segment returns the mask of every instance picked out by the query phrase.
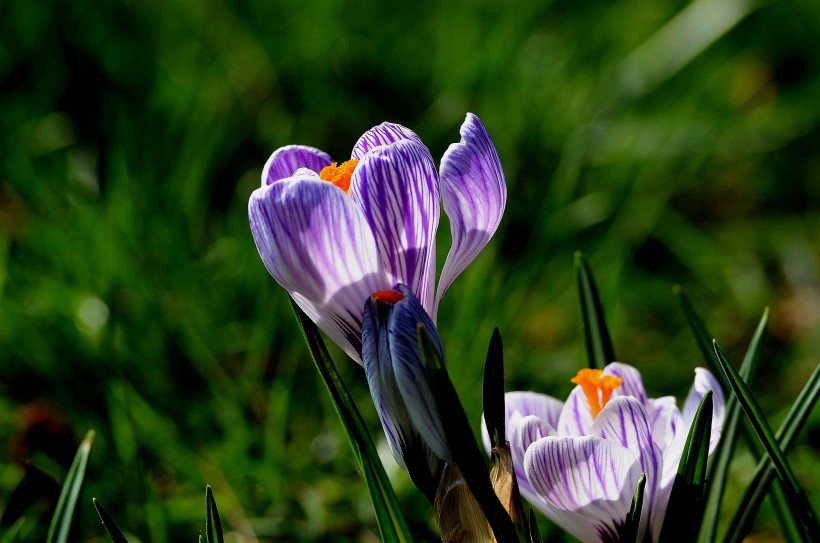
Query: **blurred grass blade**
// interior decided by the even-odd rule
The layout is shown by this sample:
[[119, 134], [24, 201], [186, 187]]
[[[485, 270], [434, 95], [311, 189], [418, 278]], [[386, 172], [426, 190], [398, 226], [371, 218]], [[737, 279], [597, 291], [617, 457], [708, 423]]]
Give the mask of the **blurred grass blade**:
[[62, 487], [54, 515], [50, 525], [46, 541], [48, 543], [65, 543], [68, 537], [75, 509], [83, 484], [92, 441], [94, 437], [94, 431], [89, 429], [76, 454]]
[[673, 290], [677, 296], [682, 310], [689, 326], [693, 334], [704, 361], [715, 376], [720, 382], [725, 393], [730, 389], [728, 382], [723, 374], [713, 348], [712, 343], [713, 337], [708, 331], [705, 325], [701, 319], [697, 314], [680, 286], [675, 286]]
[[820, 529], [815, 512], [806, 498], [778, 443], [759, 406], [748, 388], [738, 373], [731, 365], [721, 347], [714, 341], [714, 348], [721, 366], [747, 418], [750, 422], [770, 459], [775, 470], [783, 483], [783, 487], [791, 509], [795, 512], [802, 523], [807, 536], [813, 537], [820, 533]]
[[95, 498], [92, 500], [103, 525], [114, 543], [129, 543], [121, 530], [102, 504]]
[[445, 435], [456, 463], [462, 474], [469, 489], [478, 502], [498, 542], [511, 543], [519, 541], [518, 535], [510, 517], [493, 490], [484, 458], [477, 445], [468, 420], [445, 367], [425, 327], [419, 323], [417, 330], [425, 370], [431, 390], [440, 414]]
[[[749, 484], [727, 532], [725, 541], [739, 543], [750, 530], [759, 508], [768, 491], [776, 473], [768, 457], [764, 457], [759, 463]], [[820, 396], [820, 366], [817, 366], [778, 430], [776, 436], [779, 448], [784, 452], [788, 450], [799, 433]]]
[[493, 448], [500, 447], [506, 445], [505, 426], [504, 368], [502, 340], [497, 327], [493, 332], [488, 350], [484, 372], [483, 389], [483, 399], [484, 417]]
[[412, 538], [394, 492], [366, 426], [349, 392], [330, 357], [323, 340], [317, 327], [291, 299], [292, 306], [315, 365], [330, 394], [333, 406], [342, 423], [359, 467], [367, 485], [374, 508], [382, 539], [386, 542], [411, 542]]
[[0, 543], [14, 543], [16, 539], [17, 535], [20, 531], [25, 521], [25, 517], [20, 517], [10, 526], [5, 534], [4, 533], [1, 540], [0, 538]]
[[206, 485], [206, 529], [205, 533], [207, 543], [224, 543], [223, 532], [218, 510], [210, 485]]
[[[720, 509], [732, 458], [734, 453], [738, 435], [738, 426], [740, 419], [740, 407], [734, 395], [729, 395], [727, 400], [726, 417], [719, 446], [710, 464], [710, 484], [709, 493], [704, 514], [703, 527], [701, 534], [701, 541], [715, 541], [717, 537], [717, 532], [720, 515]], [[754, 335], [751, 340], [740, 369], [740, 374], [746, 382], [751, 382], [755, 375], [759, 364], [761, 350], [768, 323], [769, 308], [766, 308], [759, 322]]]
[[629, 512], [628, 513], [625, 522], [620, 531], [620, 541], [623, 543], [634, 543], [638, 541], [638, 537], [646, 482], [646, 475], [642, 473], [638, 481]]
[[584, 338], [590, 368], [601, 369], [609, 363], [615, 360], [615, 353], [605, 321], [603, 308], [593, 276], [582, 252], [576, 252], [575, 257], [575, 269]]
[[695, 541], [700, 530], [704, 510], [706, 493], [705, 488], [707, 477], [707, 463], [711, 433], [713, 409], [712, 391], [708, 391], [703, 397], [691, 425], [670, 496], [661, 534], [660, 541]]

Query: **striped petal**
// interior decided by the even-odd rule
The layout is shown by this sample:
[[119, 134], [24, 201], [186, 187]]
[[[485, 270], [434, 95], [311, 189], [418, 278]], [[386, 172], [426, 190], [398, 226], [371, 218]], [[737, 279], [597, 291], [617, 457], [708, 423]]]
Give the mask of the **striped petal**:
[[278, 283], [291, 293], [295, 300], [317, 325], [355, 360], [360, 361], [362, 308], [371, 293], [389, 286], [380, 264], [375, 241], [365, 218], [347, 194], [331, 184], [309, 176], [285, 179], [254, 191], [249, 202], [250, 225], [258, 251], [268, 271]]
[[531, 445], [525, 454], [524, 467], [528, 478], [539, 498], [533, 505], [539, 508], [557, 524], [574, 536], [585, 542], [605, 541], [614, 542], [620, 539], [619, 532], [629, 510], [634, 490], [641, 473], [638, 459], [624, 447], [598, 437], [587, 436], [578, 438], [568, 437], [546, 437]]
[[661, 450], [653, 443], [647, 414], [641, 402], [630, 396], [613, 397], [599, 414], [591, 428], [592, 433], [626, 448], [638, 459], [641, 471], [646, 474], [647, 479], [644, 496], [643, 509], [639, 533], [644, 534], [659, 530], [661, 526], [649, 525], [657, 508], [654, 503], [657, 497], [663, 460]]
[[410, 416], [394, 370], [393, 347], [394, 336], [390, 332], [390, 323], [397, 309], [397, 305], [371, 296], [365, 305], [362, 332], [362, 356], [369, 388], [390, 448], [398, 464], [407, 471], [414, 483], [432, 500], [435, 495], [438, 477], [443, 467], [443, 462], [430, 448]]
[[410, 140], [424, 147], [420, 138], [411, 130], [401, 125], [385, 122], [365, 132], [359, 139], [354, 146], [351, 158], [359, 161], [367, 153], [373, 149], [403, 140]]
[[506, 201], [506, 187], [504, 175], [494, 144], [478, 117], [468, 112], [460, 131], [462, 137], [460, 143], [452, 144], [443, 156], [440, 169], [443, 204], [450, 221], [452, 245], [444, 265], [438, 287], [437, 300], [441, 298], [454, 281], [487, 244], [499, 225]]
[[622, 379], [622, 383], [613, 393], [613, 397], [618, 396], [631, 396], [636, 398], [642, 403], [646, 402], [647, 397], [640, 372], [635, 368], [629, 365], [617, 362], [614, 362], [607, 365], [602, 372], [603, 375], [611, 375]]
[[435, 276], [435, 234], [438, 227], [440, 213], [438, 176], [429, 154], [421, 144], [406, 139], [393, 143], [374, 148], [362, 157], [355, 170], [351, 182], [351, 197], [359, 206], [375, 237], [377, 251], [390, 278], [391, 284], [403, 283], [410, 287], [428, 312], [432, 310]]
[[318, 174], [324, 167], [330, 165], [333, 161], [330, 156], [322, 151], [309, 146], [295, 145], [290, 145], [278, 149], [271, 155], [262, 171], [262, 187], [269, 185], [276, 181], [294, 176], [299, 168], [306, 168]]
[[589, 435], [593, 420], [592, 412], [583, 390], [580, 386], [576, 386], [570, 394], [559, 417], [557, 429], [560, 435], [577, 436]]
[[512, 459], [521, 493], [529, 502], [537, 501], [537, 494], [528, 480], [524, 467], [524, 460], [527, 450], [532, 444], [544, 437], [558, 435], [553, 427], [537, 416], [521, 416], [516, 414], [510, 422], [507, 436], [509, 441]]
[[[505, 403], [505, 422], [509, 428], [514, 417], [518, 419], [528, 416], [534, 416], [542, 420], [552, 428], [557, 427], [559, 417], [564, 403], [545, 394], [525, 391], [507, 392], [504, 397]], [[490, 452], [491, 444], [485, 421], [482, 416], [481, 428], [483, 443], [488, 453]]]

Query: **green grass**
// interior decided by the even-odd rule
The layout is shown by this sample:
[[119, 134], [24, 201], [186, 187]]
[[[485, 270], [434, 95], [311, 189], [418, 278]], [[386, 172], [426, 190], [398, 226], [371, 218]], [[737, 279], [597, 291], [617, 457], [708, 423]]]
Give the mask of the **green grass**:
[[[97, 431], [76, 529], [85, 540], [105, 537], [90, 498], [97, 497], [127, 534], [158, 543], [194, 538], [201, 528], [203, 484], [213, 486], [226, 532], [255, 533], [261, 541], [370, 541], [378, 533], [367, 493], [290, 311], [287, 296], [265, 272], [247, 226], [247, 200], [271, 151], [284, 144], [307, 143], [344, 159], [361, 132], [387, 119], [417, 131], [437, 159], [454, 140], [466, 110], [479, 114], [495, 141], [507, 176], [510, 197], [502, 226], [489, 248], [447, 293], [438, 316], [451, 378], [478, 430], [483, 363], [494, 326], [504, 337], [508, 389], [537, 389], [563, 398], [577, 369], [586, 365], [574, 286], [573, 253], [582, 249], [594, 271], [618, 358], [640, 368], [652, 396], [685, 394], [700, 358], [670, 287], [680, 283], [732, 360], [739, 359], [765, 306], [771, 306], [770, 330], [753, 390], [775, 428], [817, 363], [820, 334], [820, 6], [810, 0], [753, 4], [700, 0], [693, 7], [673, 0], [567, 3], [522, 1], [514, 9], [489, 2], [348, 3], [325, 1], [294, 3], [260, 1], [73, 2], [12, 0], [0, 22], [0, 445], [0, 510], [5, 511], [25, 472], [19, 460], [31, 457], [42, 497], [29, 506], [17, 541], [43, 540], [56, 495], [45, 481], [61, 480], [86, 429]], [[419, 540], [432, 533], [426, 502], [388, 457], [402, 509]], [[814, 505], [820, 504], [820, 488], [810, 475], [817, 466], [815, 416], [789, 456]], [[334, 350], [333, 356], [375, 437], [381, 433], [361, 369]], [[727, 502], [736, 501], [755, 464], [741, 451], [727, 491]], [[764, 503], [757, 530], [776, 531], [773, 514]], [[440, 267], [449, 246], [444, 219], [438, 248]], [[710, 11], [717, 4], [739, 8], [722, 19]]]

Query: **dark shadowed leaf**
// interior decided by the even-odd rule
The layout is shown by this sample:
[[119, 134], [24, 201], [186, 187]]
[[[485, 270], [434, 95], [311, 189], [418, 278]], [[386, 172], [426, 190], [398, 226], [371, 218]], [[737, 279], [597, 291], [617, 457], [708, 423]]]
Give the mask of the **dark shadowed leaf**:
[[342, 423], [359, 467], [366, 481], [383, 541], [404, 543], [413, 541], [394, 491], [385, 471], [368, 430], [348, 390], [331, 359], [317, 327], [293, 301], [292, 306], [310, 351], [313, 361], [329, 392], [334, 408]]
[[224, 543], [223, 532], [220, 518], [217, 506], [210, 486], [206, 484], [206, 529], [205, 533], [207, 543]]
[[596, 368], [601, 369], [609, 363], [615, 360], [615, 353], [605, 321], [603, 308], [593, 276], [582, 252], [576, 252], [575, 257], [575, 267], [582, 325], [587, 354], [590, 368]]
[[488, 351], [485, 367], [483, 385], [483, 397], [484, 417], [493, 448], [502, 446], [506, 443], [505, 428], [504, 370], [503, 350], [501, 337], [498, 328], [494, 328]]
[[119, 527], [101, 503], [95, 498], [92, 500], [103, 525], [110, 537], [114, 543], [129, 543]]

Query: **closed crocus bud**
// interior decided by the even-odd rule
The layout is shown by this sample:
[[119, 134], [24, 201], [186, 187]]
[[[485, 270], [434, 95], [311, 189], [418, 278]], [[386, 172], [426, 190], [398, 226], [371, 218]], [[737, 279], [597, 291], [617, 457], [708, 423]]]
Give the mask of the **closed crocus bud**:
[[417, 330], [420, 324], [427, 330], [442, 360], [444, 355], [436, 329], [430, 317], [411, 290], [400, 283], [393, 290], [374, 292], [365, 304], [362, 327], [362, 357], [370, 391], [391, 450], [398, 464], [407, 471], [416, 486], [433, 502], [435, 498], [444, 463], [453, 459], [444, 433], [439, 413], [424, 370], [422, 355], [417, 336]]

